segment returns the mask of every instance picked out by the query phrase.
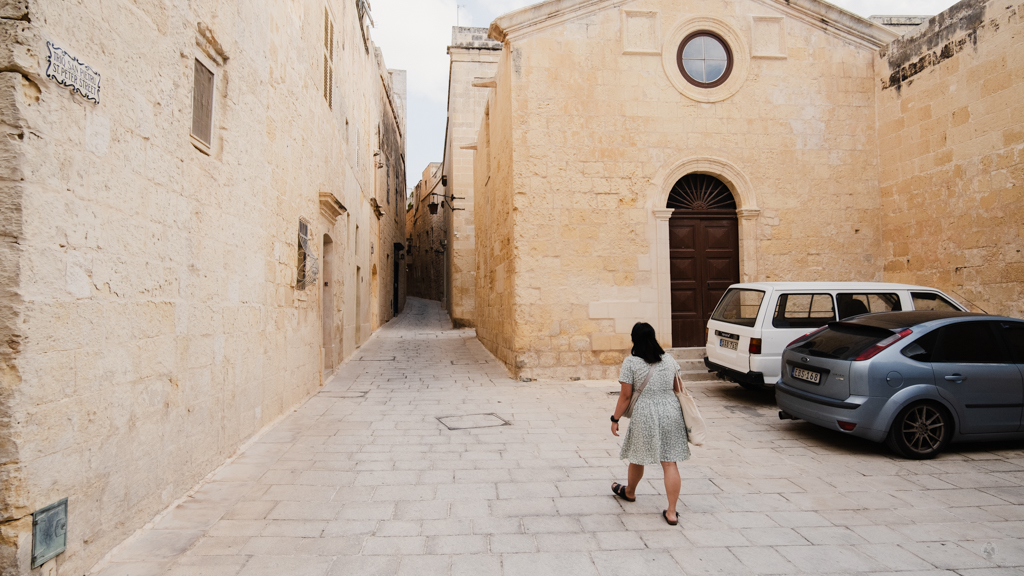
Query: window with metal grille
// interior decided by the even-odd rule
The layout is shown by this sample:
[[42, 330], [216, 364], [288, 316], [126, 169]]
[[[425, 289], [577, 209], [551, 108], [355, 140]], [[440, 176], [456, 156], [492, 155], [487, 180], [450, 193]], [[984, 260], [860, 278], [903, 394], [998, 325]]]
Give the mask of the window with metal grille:
[[333, 71], [334, 25], [328, 8], [325, 6], [324, 31], [323, 62], [323, 96], [328, 104], [329, 108], [333, 108]]
[[211, 146], [212, 140], [212, 124], [215, 77], [214, 73], [199, 60], [195, 58], [194, 65], [193, 117], [192, 124], [192, 135], [198, 140], [207, 146]]
[[302, 290], [315, 283], [319, 271], [318, 262], [310, 246], [309, 239], [309, 223], [303, 219], [300, 219], [298, 228], [297, 263], [297, 269], [296, 288]]

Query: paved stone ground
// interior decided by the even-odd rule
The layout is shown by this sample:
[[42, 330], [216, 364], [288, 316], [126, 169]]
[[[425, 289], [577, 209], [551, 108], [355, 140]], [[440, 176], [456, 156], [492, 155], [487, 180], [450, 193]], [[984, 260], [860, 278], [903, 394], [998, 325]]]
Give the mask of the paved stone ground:
[[[121, 547], [99, 571], [102, 576], [201, 575], [419, 575], [522, 576], [728, 574], [780, 573], [1021, 574], [1024, 558], [1024, 444], [964, 445], [932, 462], [896, 460], [881, 446], [801, 423], [778, 421], [773, 401], [719, 380], [690, 385], [710, 426], [708, 442], [684, 465], [679, 527], [668, 526], [659, 515], [665, 504], [659, 470], [649, 469], [636, 503], [622, 503], [610, 494], [610, 482], [626, 478], [608, 423], [618, 385], [613, 382], [517, 382], [477, 341], [472, 330], [453, 330], [437, 303], [410, 298], [406, 312], [377, 333], [314, 398], [257, 441], [192, 496]], [[450, 431], [437, 417], [496, 413], [511, 425]]]

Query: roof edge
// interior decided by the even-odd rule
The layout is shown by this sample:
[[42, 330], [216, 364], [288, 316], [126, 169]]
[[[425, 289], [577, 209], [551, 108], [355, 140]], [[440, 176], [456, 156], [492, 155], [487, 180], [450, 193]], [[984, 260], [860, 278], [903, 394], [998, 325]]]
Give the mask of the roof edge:
[[875, 48], [881, 48], [899, 37], [899, 34], [877, 23], [831, 4], [823, 0], [760, 0], [764, 3], [782, 8], [791, 12], [797, 17], [806, 22], [822, 29], [835, 31], [859, 43]]
[[[897, 38], [899, 34], [881, 25], [840, 8], [822, 0], [760, 0], [765, 4], [790, 12], [795, 17], [821, 29], [834, 31], [860, 44], [874, 48], [880, 48]], [[626, 4], [633, 0], [548, 0], [499, 16], [489, 25], [488, 36], [493, 40], [504, 42], [509, 38], [536, 29], [542, 28], [599, 10]]]
[[544, 27], [599, 10], [628, 3], [633, 0], [549, 0], [545, 2], [537, 3], [497, 17], [490, 25], [488, 34], [491, 39], [503, 42], [509, 37], [536, 27]]

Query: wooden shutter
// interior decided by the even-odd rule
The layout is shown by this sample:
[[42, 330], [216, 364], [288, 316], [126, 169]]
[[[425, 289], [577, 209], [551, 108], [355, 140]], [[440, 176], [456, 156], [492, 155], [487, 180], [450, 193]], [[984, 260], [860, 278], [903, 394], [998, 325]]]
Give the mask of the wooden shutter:
[[192, 135], [210, 147], [212, 140], [212, 125], [214, 82], [214, 73], [206, 67], [203, 63], [196, 59], [194, 65], [193, 119]]

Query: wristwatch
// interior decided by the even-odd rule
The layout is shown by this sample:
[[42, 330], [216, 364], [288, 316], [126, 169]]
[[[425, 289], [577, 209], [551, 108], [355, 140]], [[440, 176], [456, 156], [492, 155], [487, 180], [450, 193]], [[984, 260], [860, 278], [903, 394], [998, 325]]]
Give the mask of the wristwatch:
[[616, 423], [620, 422], [619, 421], [619, 419], [616, 419], [613, 414], [610, 419], [611, 419], [611, 422]]

